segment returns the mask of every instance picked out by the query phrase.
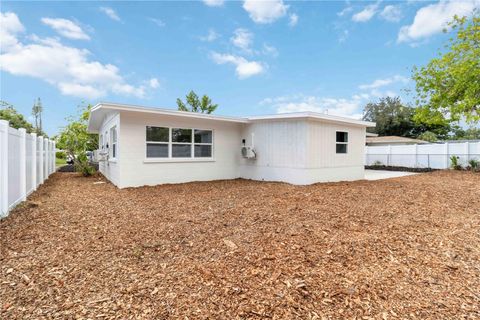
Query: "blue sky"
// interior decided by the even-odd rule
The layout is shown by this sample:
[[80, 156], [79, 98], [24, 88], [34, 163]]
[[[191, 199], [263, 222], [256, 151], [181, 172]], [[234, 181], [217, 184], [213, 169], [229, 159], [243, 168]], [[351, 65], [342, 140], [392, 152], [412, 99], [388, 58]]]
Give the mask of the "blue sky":
[[409, 79], [413, 65], [424, 65], [436, 54], [448, 37], [440, 31], [454, 14], [467, 15], [475, 8], [480, 8], [480, 0], [427, 2], [421, 1], [394, 2], [328, 1], [307, 2], [274, 0], [266, 2], [209, 0], [189, 2], [2, 2], [0, 38], [1, 99], [13, 104], [23, 114], [30, 115], [34, 98], [41, 97], [44, 107], [43, 121], [46, 132], [51, 135], [56, 134], [68, 116], [76, 113], [77, 106], [83, 101], [94, 104], [100, 101], [110, 101], [176, 109], [176, 98], [182, 97], [192, 89], [199, 94], [208, 94], [219, 106], [217, 114], [230, 115], [252, 115], [309, 110], [359, 118], [365, 104], [387, 95], [400, 95], [406, 102], [412, 98], [404, 90], [414, 86]]

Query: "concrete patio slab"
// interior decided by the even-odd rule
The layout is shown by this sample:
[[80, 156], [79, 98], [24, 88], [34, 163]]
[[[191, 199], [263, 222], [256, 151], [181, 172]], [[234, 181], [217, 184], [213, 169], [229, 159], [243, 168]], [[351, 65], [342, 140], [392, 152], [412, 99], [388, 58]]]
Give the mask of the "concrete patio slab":
[[368, 180], [377, 180], [393, 178], [407, 176], [419, 174], [420, 173], [408, 172], [395, 171], [379, 170], [365, 170], [365, 179]]

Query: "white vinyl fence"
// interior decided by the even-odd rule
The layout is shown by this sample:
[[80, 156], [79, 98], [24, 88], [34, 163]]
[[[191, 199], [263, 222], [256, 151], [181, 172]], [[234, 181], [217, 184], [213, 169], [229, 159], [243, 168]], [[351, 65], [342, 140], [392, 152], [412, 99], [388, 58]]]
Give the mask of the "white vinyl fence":
[[8, 122], [4, 120], [0, 120], [0, 218], [7, 216], [9, 211], [19, 203], [25, 200], [27, 196], [35, 190], [41, 184], [55, 171], [55, 142], [41, 136], [37, 137], [35, 133], [27, 134], [25, 129], [18, 129], [10, 128]]
[[377, 165], [396, 166], [416, 168], [448, 169], [451, 164], [450, 158], [454, 156], [458, 157], [458, 163], [464, 167], [468, 166], [468, 161], [474, 159], [480, 162], [480, 142], [464, 142], [460, 143], [438, 143], [415, 145], [398, 145], [376, 146], [367, 146], [365, 154], [365, 165]]

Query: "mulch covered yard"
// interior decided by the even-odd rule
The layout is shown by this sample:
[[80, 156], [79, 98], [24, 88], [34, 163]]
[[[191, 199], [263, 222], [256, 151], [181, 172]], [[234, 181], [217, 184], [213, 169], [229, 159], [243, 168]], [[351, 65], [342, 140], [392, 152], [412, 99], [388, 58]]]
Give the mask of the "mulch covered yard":
[[119, 190], [109, 183], [94, 184], [103, 178], [85, 178], [69, 173], [56, 173], [23, 205], [0, 222], [0, 319], [74, 318], [159, 319], [335, 319], [343, 318], [376, 319], [412, 318], [425, 319], [480, 319], [480, 175], [467, 172], [439, 171], [388, 180], [322, 184], [303, 186], [240, 180], [193, 183]]

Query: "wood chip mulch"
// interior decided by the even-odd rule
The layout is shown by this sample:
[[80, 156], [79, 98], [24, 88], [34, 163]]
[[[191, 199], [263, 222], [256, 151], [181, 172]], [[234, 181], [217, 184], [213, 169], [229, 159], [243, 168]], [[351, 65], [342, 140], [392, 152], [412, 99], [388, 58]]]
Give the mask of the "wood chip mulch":
[[321, 184], [306, 186], [240, 180], [193, 183], [119, 190], [101, 177], [86, 178], [70, 173], [56, 173], [23, 204], [0, 222], [0, 319], [480, 319], [480, 173], [439, 171], [395, 179]]

